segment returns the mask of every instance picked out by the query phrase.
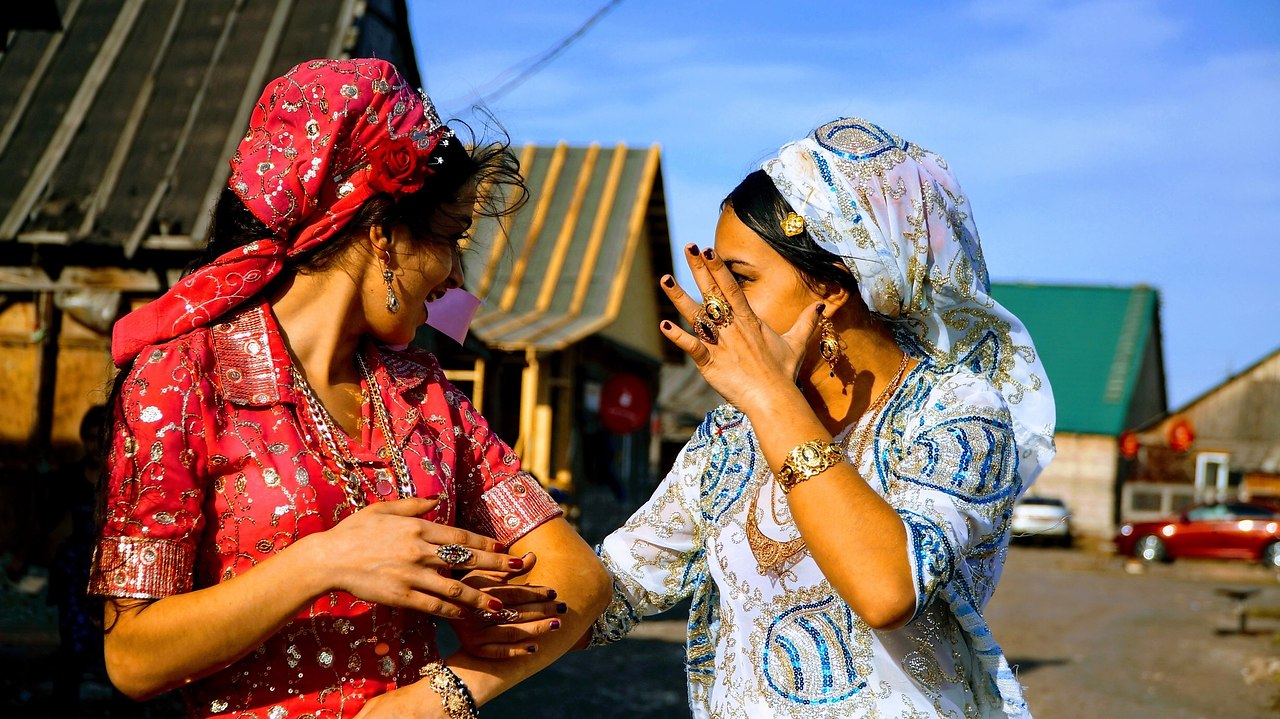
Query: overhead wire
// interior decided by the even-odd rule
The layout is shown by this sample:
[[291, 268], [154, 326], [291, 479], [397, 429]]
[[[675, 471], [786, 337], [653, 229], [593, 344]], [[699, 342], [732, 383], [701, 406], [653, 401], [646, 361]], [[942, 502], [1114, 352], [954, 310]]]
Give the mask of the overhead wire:
[[[486, 105], [514, 90], [540, 71], [582, 37], [606, 15], [620, 5], [623, 0], [610, 0], [591, 15], [573, 31], [561, 39], [556, 44], [531, 60], [527, 59], [512, 66], [498, 75], [487, 84], [502, 83], [496, 89], [481, 96], [475, 104]], [[501, 79], [516, 72], [513, 77], [504, 81]]]

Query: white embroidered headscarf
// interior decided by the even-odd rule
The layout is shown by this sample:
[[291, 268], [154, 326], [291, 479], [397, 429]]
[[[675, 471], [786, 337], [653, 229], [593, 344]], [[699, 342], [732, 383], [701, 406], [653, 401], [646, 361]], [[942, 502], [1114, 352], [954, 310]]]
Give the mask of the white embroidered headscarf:
[[1030, 337], [1020, 320], [991, 298], [987, 270], [967, 201], [944, 159], [865, 120], [852, 118], [833, 121], [815, 130], [812, 136], [788, 144], [762, 166], [789, 204], [805, 221], [805, 228], [816, 244], [840, 257], [853, 273], [868, 309], [892, 321], [899, 343], [909, 352], [943, 365], [958, 363], [989, 377], [1005, 398], [1011, 412], [1019, 457], [1019, 475], [1025, 491], [1054, 456], [1055, 407], [1051, 389]]

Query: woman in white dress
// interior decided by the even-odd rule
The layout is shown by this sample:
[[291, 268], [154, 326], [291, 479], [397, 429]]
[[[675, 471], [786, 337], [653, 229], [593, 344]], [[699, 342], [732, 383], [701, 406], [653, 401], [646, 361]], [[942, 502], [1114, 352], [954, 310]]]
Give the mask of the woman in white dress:
[[641, 620], [692, 596], [687, 663], [691, 710], [696, 717], [1029, 717], [1019, 684], [982, 617], [1007, 555], [1010, 509], [1053, 455], [1054, 406], [1049, 385], [1024, 325], [990, 297], [987, 271], [967, 201], [943, 159], [864, 120], [842, 118], [783, 148], [725, 198], [713, 249], [686, 248], [703, 300], [700, 306], [667, 275], [661, 283], [694, 332], [664, 322], [663, 333], [688, 353], [712, 387], [728, 401], [707, 416], [651, 499], [598, 549], [614, 580], [614, 601], [593, 628], [593, 644], [619, 640]]

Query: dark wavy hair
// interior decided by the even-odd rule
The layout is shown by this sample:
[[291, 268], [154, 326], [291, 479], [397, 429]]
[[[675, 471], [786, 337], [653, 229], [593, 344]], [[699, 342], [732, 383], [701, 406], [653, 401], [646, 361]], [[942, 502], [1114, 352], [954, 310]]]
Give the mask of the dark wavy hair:
[[819, 293], [833, 284], [842, 287], [854, 295], [858, 295], [857, 281], [840, 258], [816, 244], [807, 230], [790, 237], [781, 230], [781, 223], [793, 209], [764, 170], [756, 170], [745, 177], [721, 203], [721, 210], [731, 208], [737, 218], [797, 269], [809, 288]]
[[[442, 207], [460, 202], [463, 188], [473, 184], [480, 191], [474, 213], [482, 217], [499, 218], [516, 213], [528, 200], [528, 193], [517, 158], [510, 149], [510, 136], [493, 122], [500, 139], [476, 143], [473, 129], [464, 123], [452, 120], [451, 126], [463, 128], [448, 143], [439, 143], [431, 155], [435, 170], [418, 191], [397, 199], [385, 194], [376, 195], [365, 203], [336, 239], [308, 253], [289, 258], [285, 274], [324, 270], [352, 244], [367, 236], [369, 227], [380, 226], [386, 231], [398, 224], [406, 225], [414, 238], [427, 243], [454, 242], [449, 238], [433, 238], [427, 229], [435, 213]], [[187, 266], [185, 274], [193, 273], [226, 253], [255, 241], [272, 237], [274, 233], [251, 212], [228, 186], [222, 192], [213, 210], [209, 238], [202, 254]], [[102, 419], [101, 439], [104, 456], [108, 456], [114, 440], [116, 407], [134, 363], [130, 361], [121, 367], [112, 381]], [[99, 483], [97, 520], [99, 533], [103, 527], [109, 483], [110, 464], [103, 462], [103, 479]], [[271, 292], [271, 286], [261, 292]]]

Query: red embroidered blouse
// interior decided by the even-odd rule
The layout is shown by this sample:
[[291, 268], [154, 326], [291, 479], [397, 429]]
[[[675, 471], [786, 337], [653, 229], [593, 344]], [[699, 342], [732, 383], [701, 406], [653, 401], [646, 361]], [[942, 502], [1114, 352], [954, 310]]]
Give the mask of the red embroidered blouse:
[[[237, 312], [227, 321], [143, 350], [128, 377], [117, 405], [104, 531], [96, 552], [89, 592], [112, 597], [159, 598], [216, 584], [246, 571], [304, 535], [329, 529], [352, 512], [341, 485], [341, 467], [329, 453], [291, 379], [291, 361], [269, 307], [262, 305]], [[442, 504], [425, 518], [458, 526], [510, 543], [562, 512], [534, 478], [520, 470], [520, 459], [495, 435], [465, 397], [447, 381], [433, 356], [420, 350], [394, 352], [369, 346], [365, 353], [390, 416], [394, 447], [387, 447], [367, 402], [363, 408], [359, 443], [337, 433], [363, 469], [363, 489], [369, 502], [397, 498], [390, 451], [403, 452], [417, 496], [441, 496]], [[434, 618], [420, 613], [372, 604], [342, 591], [323, 595], [265, 643], [238, 662], [184, 689], [191, 717], [232, 716], [241, 719], [331, 719], [354, 716], [367, 699], [418, 679], [418, 669], [436, 656]]]

